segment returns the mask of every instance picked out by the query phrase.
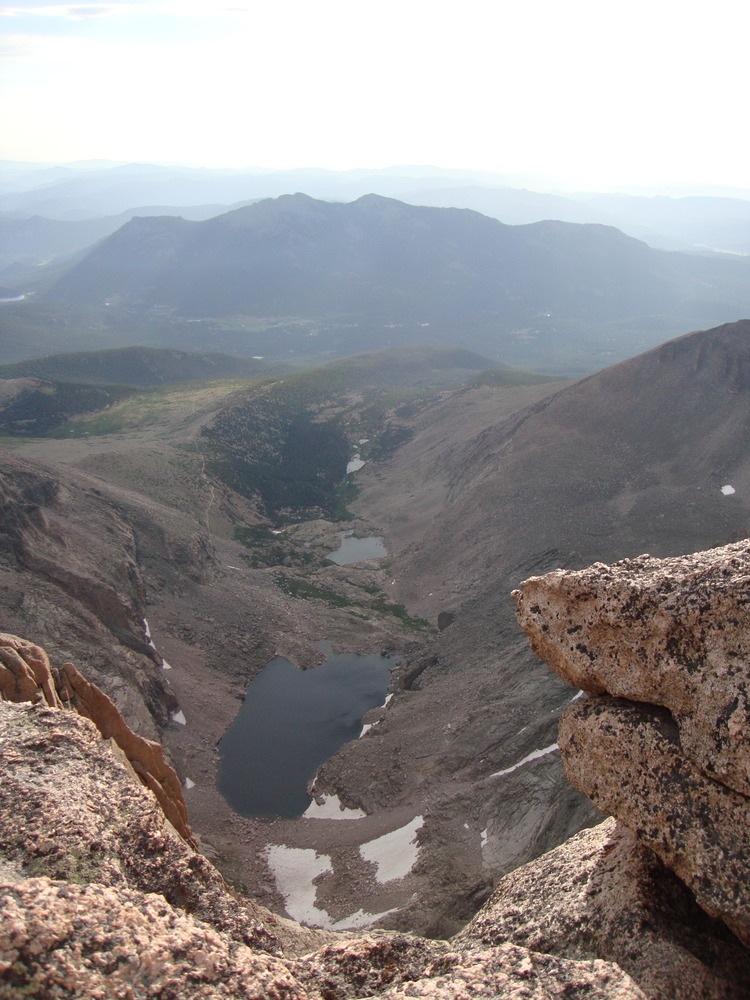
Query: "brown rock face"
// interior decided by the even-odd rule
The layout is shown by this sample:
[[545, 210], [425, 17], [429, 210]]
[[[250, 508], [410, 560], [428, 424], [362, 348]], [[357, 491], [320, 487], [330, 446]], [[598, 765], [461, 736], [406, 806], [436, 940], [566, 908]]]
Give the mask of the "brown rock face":
[[581, 572], [558, 571], [526, 581], [516, 594], [519, 618], [535, 650], [557, 673], [593, 697], [570, 706], [560, 725], [559, 743], [568, 780], [604, 811], [612, 813], [688, 885], [707, 914], [720, 917], [746, 945], [750, 944], [750, 565], [750, 543], [744, 542], [685, 557], [659, 560], [646, 556], [608, 566], [599, 563]]
[[33, 703], [42, 702], [52, 707], [62, 707], [57, 693], [50, 663], [45, 651], [27, 640], [7, 634], [0, 634], [0, 699], [15, 702], [29, 701]]
[[681, 752], [675, 725], [666, 711], [639, 705], [604, 698], [576, 703], [560, 722], [559, 743], [567, 778], [580, 790], [589, 795], [601, 810], [615, 815], [689, 887], [704, 910], [712, 916], [721, 917], [745, 944], [750, 946], [750, 799], [705, 776]]
[[166, 762], [161, 745], [134, 733], [126, 723], [112, 700], [97, 687], [87, 681], [72, 664], [66, 662], [58, 673], [58, 686], [62, 700], [80, 714], [94, 722], [104, 739], [112, 739], [123, 752], [142, 783], [154, 793], [166, 816], [181, 836], [192, 846], [196, 846], [190, 827], [180, 781], [174, 769]]
[[72, 664], [66, 663], [58, 671], [53, 671], [46, 653], [42, 648], [16, 636], [0, 633], [0, 696], [8, 701], [42, 703], [54, 708], [66, 707], [95, 723], [103, 739], [112, 739], [123, 752], [142, 783], [154, 793], [165, 815], [180, 835], [192, 846], [196, 846], [189, 824], [180, 782], [173, 768], [166, 762], [161, 745], [135, 734], [125, 722], [112, 700], [97, 687], [87, 681]]

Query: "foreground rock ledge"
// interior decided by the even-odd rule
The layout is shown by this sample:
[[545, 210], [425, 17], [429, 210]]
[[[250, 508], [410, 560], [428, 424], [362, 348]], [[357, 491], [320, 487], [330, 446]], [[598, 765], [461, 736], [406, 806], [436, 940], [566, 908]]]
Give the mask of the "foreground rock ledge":
[[648, 1000], [743, 1000], [750, 975], [749, 954], [719, 921], [709, 920], [680, 881], [630, 835], [607, 823], [503, 879], [493, 900], [461, 934], [450, 941], [433, 941], [398, 933], [337, 934], [306, 928], [275, 916], [227, 887], [214, 866], [175, 831], [150, 787], [139, 781], [121, 749], [88, 719], [54, 703], [37, 646], [16, 660], [18, 644], [5, 658], [31, 682], [33, 703], [13, 704], [0, 700], [0, 973], [0, 999], [26, 995], [68, 997], [238, 997], [336, 1000], [347, 998], [486, 998]]
[[358, 937], [311, 930], [277, 917], [229, 890], [214, 867], [174, 832], [153, 795], [137, 779], [113, 741], [103, 740], [92, 722], [64, 709], [0, 701], [0, 753], [5, 771], [0, 786], [0, 999], [22, 996], [167, 998], [174, 1000], [201, 997], [332, 1000], [361, 997], [500, 998], [504, 997], [642, 1000], [645, 994], [615, 963], [541, 954], [508, 942], [490, 945], [470, 939], [458, 945], [387, 933]]
[[581, 958], [604, 957], [622, 967], [648, 996], [664, 1000], [746, 1000], [750, 973], [750, 954], [719, 921], [712, 920], [697, 904], [686, 886], [649, 850], [641, 845], [633, 833], [611, 819], [583, 832], [500, 880], [492, 897], [457, 939], [479, 939], [485, 946], [508, 940], [536, 951]]

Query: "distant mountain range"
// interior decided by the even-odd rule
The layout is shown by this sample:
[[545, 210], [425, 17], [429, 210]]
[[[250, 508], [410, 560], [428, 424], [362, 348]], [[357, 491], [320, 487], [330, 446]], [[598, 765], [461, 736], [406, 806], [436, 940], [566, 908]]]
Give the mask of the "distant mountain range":
[[[265, 200], [199, 223], [173, 217], [135, 218], [99, 244], [52, 284], [45, 296], [48, 303], [123, 309], [143, 315], [177, 318], [280, 318], [323, 326], [302, 332], [317, 337], [315, 347], [343, 353], [405, 343], [459, 344], [511, 364], [567, 366], [574, 357], [588, 370], [662, 341], [673, 333], [750, 313], [750, 261], [659, 252], [611, 227], [550, 222], [510, 227], [473, 211], [413, 206], [371, 194], [351, 203], [329, 203], [298, 194]], [[333, 328], [339, 330], [334, 345], [326, 341]]]
[[102, 237], [126, 220], [119, 216], [167, 214], [203, 219], [257, 200], [297, 191], [325, 200], [351, 201], [371, 192], [417, 205], [469, 208], [514, 225], [550, 220], [611, 225], [658, 248], [750, 254], [750, 191], [692, 191], [673, 197], [626, 194], [561, 193], [545, 187], [544, 180], [422, 167], [340, 171], [302, 169], [289, 171], [213, 170], [142, 164], [72, 166], [44, 169], [27, 165], [0, 162], [0, 271], [5, 264], [6, 254], [30, 249], [29, 234], [22, 232], [17, 246], [17, 230], [5, 230], [5, 224], [39, 217], [60, 223], [48, 244], [42, 230], [36, 236], [36, 253], [44, 260], [67, 227], [74, 241], [84, 229], [72, 223], [94, 222]]

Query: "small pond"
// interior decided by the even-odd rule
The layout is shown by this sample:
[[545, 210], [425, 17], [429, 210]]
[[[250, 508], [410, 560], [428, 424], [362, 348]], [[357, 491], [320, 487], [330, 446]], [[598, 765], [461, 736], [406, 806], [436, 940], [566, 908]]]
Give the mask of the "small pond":
[[337, 533], [341, 540], [340, 547], [332, 553], [328, 554], [327, 558], [338, 565], [344, 565], [370, 559], [384, 557], [387, 552], [382, 536], [370, 536], [363, 538], [355, 538], [350, 531]]
[[343, 653], [330, 655], [324, 664], [302, 671], [283, 657], [276, 657], [249, 683], [243, 707], [219, 744], [218, 788], [235, 811], [247, 817], [298, 817], [309, 805], [307, 786], [319, 767], [345, 743], [359, 736], [363, 714], [384, 702], [395, 657], [375, 654], [367, 656]]

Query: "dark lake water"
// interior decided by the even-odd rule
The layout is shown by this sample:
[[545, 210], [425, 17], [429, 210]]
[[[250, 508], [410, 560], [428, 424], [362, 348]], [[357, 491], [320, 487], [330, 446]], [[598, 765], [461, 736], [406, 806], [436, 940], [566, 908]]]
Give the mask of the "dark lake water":
[[341, 540], [340, 548], [328, 555], [328, 559], [339, 565], [344, 565], [374, 558], [380, 558], [388, 554], [382, 536], [370, 536], [363, 538], [355, 538], [348, 532], [343, 532], [338, 534]]
[[244, 703], [238, 715], [219, 744], [218, 787], [229, 804], [241, 815], [295, 817], [301, 815], [310, 803], [306, 788], [319, 766], [346, 742], [359, 736], [362, 717], [370, 709], [384, 703], [394, 657], [377, 655], [335, 654], [319, 666], [302, 671], [282, 657], [275, 657], [248, 686]]

